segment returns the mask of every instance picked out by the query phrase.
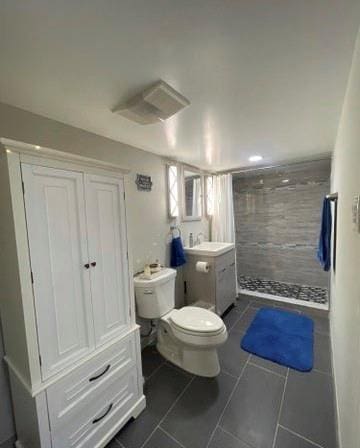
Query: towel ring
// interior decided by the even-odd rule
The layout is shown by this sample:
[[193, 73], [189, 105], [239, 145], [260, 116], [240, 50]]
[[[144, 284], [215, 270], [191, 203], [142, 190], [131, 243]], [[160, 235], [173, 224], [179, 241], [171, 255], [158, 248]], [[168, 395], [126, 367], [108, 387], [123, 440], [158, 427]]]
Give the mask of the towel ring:
[[181, 229], [177, 226], [172, 226], [170, 229], [171, 234], [172, 232], [173, 237], [175, 237], [174, 232], [175, 231], [177, 230], [178, 232], [178, 237], [181, 237]]

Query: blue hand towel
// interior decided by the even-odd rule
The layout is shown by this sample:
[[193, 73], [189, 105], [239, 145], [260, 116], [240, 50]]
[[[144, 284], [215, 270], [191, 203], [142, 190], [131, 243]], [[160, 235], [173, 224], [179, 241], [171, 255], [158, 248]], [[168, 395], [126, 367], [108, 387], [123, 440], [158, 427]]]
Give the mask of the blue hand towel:
[[177, 267], [181, 266], [186, 263], [186, 259], [183, 247], [181, 238], [179, 237], [175, 237], [172, 239], [171, 246], [171, 267]]
[[332, 221], [331, 204], [330, 199], [324, 198], [323, 204], [321, 228], [317, 253], [317, 257], [321, 265], [325, 271], [329, 271], [331, 266], [331, 243]]

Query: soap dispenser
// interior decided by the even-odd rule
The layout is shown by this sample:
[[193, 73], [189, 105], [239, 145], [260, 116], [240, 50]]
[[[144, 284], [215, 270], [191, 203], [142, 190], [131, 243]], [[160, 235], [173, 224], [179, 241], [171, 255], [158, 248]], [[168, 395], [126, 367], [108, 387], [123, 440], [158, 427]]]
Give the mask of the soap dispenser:
[[189, 236], [189, 247], [192, 248], [194, 246], [193, 233], [190, 233]]

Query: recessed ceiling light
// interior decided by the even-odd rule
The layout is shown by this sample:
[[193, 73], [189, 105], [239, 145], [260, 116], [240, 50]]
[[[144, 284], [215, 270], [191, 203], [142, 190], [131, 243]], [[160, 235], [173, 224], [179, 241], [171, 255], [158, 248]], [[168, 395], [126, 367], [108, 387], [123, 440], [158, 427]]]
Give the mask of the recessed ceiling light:
[[35, 144], [35, 149], [39, 150], [41, 147], [42, 146], [36, 145]]
[[250, 162], [257, 162], [262, 160], [264, 158], [260, 155], [252, 155], [254, 156], [250, 156], [249, 159]]
[[288, 183], [289, 181], [289, 179], [284, 179], [283, 178], [282, 183]]

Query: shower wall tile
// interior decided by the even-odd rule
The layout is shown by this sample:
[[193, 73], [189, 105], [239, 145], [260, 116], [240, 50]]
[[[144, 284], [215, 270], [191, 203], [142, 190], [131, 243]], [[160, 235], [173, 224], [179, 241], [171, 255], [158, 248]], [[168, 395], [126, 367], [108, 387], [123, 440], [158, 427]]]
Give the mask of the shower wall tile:
[[234, 208], [236, 231], [238, 270], [239, 275], [323, 287], [328, 287], [328, 274], [323, 272], [316, 259], [316, 254], [320, 225], [322, 201], [324, 196], [329, 192], [330, 184], [330, 160], [291, 165], [279, 170], [267, 170], [261, 173], [234, 177], [233, 183], [234, 197]]

